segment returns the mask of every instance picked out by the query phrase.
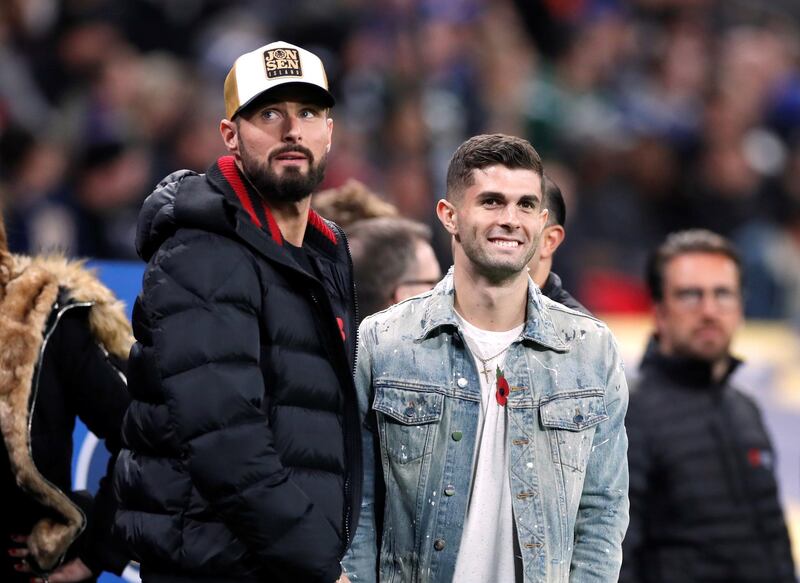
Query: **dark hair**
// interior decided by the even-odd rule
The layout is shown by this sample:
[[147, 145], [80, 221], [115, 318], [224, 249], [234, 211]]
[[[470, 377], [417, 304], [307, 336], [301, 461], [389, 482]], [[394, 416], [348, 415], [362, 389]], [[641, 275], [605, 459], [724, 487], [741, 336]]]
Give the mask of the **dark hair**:
[[671, 233], [665, 240], [650, 256], [647, 261], [646, 274], [647, 283], [652, 299], [656, 302], [663, 301], [664, 270], [667, 263], [676, 257], [691, 253], [706, 253], [722, 255], [732, 260], [738, 269], [740, 287], [743, 283], [743, 279], [741, 259], [734, 245], [726, 238], [709, 230], [701, 229], [692, 229]]
[[[524, 169], [531, 170], [543, 177], [543, 166], [540, 156], [528, 141], [517, 137], [500, 134], [485, 134], [472, 137], [460, 145], [451, 159], [448, 168], [446, 182], [446, 196], [449, 201], [460, 195], [464, 189], [474, 184], [473, 171], [495, 165], [501, 165], [511, 169]], [[545, 184], [542, 180], [542, 192]]]
[[353, 260], [354, 274], [359, 304], [359, 313], [362, 318], [388, 307], [391, 303], [391, 297], [405, 274], [416, 259], [416, 241], [431, 242], [431, 229], [425, 225], [408, 219], [396, 217], [382, 217], [363, 220], [353, 223], [347, 231]]
[[563, 196], [559, 187], [548, 174], [544, 174], [542, 191], [543, 195], [543, 207], [549, 211], [548, 221], [547, 222], [548, 226], [556, 225], [564, 226], [566, 221], [566, 208]]

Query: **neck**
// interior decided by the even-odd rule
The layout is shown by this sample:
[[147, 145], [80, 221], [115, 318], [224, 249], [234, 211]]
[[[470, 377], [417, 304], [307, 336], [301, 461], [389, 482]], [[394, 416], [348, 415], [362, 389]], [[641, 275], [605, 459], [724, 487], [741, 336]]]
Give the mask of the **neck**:
[[728, 371], [729, 364], [729, 360], [726, 356], [725, 358], [715, 360], [711, 364], [711, 376], [715, 383], [719, 383], [725, 376]]
[[[731, 358], [727, 353], [724, 355], [708, 362], [709, 367], [710, 367], [711, 379], [714, 383], [719, 383], [725, 376], [728, 372], [730, 366]], [[682, 357], [694, 360], [702, 360], [694, 356], [682, 354], [678, 354], [668, 346], [661, 344], [659, 346], [659, 350], [664, 356], [671, 357]]]
[[454, 271], [454, 284], [455, 292], [454, 307], [463, 318], [478, 328], [489, 331], [507, 331], [523, 323], [526, 315], [528, 284], [527, 272], [523, 271], [512, 278], [499, 283], [490, 280], [462, 266], [462, 262], [456, 260]]
[[308, 221], [311, 197], [310, 196], [296, 203], [287, 203], [277, 204], [267, 203], [280, 229], [282, 237], [291, 244], [298, 247], [302, 245]]

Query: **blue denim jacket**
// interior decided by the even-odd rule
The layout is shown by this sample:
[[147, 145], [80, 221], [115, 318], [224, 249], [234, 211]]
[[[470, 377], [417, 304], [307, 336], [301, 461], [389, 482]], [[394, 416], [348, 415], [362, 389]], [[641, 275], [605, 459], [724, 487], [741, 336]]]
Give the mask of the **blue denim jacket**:
[[[453, 309], [452, 270], [432, 291], [401, 303], [362, 322], [356, 380], [361, 413], [365, 421], [365, 492], [359, 526], [343, 566], [353, 583], [375, 580], [378, 563], [381, 582], [452, 582], [467, 507], [480, 406], [480, 384], [475, 364], [467, 349]], [[615, 341], [604, 323], [546, 299], [531, 281], [528, 294], [527, 319], [522, 335], [512, 344], [507, 355], [505, 374], [512, 388], [508, 401], [509, 476], [525, 582], [616, 582], [621, 562], [621, 545], [628, 522], [627, 440], [623, 423], [628, 401], [628, 390]], [[385, 488], [382, 547], [377, 555], [373, 497], [375, 432], [378, 437]]]

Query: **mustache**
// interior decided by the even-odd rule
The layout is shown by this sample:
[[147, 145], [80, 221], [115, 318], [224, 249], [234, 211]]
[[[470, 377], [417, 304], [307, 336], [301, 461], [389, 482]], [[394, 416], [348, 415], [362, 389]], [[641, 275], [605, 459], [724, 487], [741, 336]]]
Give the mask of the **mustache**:
[[314, 154], [307, 148], [298, 144], [288, 144], [280, 148], [271, 153], [269, 157], [269, 162], [273, 161], [278, 156], [289, 153], [296, 152], [305, 156], [312, 165], [314, 162]]

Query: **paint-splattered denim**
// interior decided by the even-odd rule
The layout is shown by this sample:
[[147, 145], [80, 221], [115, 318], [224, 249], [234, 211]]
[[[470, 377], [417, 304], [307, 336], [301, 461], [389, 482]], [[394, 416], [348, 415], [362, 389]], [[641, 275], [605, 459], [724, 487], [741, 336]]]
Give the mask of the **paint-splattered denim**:
[[[623, 423], [629, 395], [615, 341], [604, 324], [548, 300], [530, 283], [526, 327], [508, 351], [505, 374], [512, 388], [508, 401], [508, 441], [513, 508], [526, 582], [616, 582], [621, 562], [621, 544], [628, 521], [627, 442]], [[386, 489], [382, 549], [376, 549], [373, 500], [373, 434], [365, 431], [365, 494], [359, 526], [344, 565], [353, 583], [375, 580], [378, 563], [381, 583], [451, 583], [468, 502], [480, 403], [478, 372], [465, 346], [453, 310], [452, 277], [450, 273], [433, 291], [402, 303], [362, 322], [356, 382], [362, 415], [377, 434]]]

